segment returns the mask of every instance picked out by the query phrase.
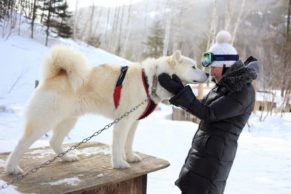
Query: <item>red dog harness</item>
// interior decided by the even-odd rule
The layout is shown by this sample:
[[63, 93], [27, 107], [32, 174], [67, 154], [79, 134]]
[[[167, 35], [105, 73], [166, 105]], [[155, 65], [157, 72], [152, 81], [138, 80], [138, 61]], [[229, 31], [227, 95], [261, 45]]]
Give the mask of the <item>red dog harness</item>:
[[[117, 81], [115, 89], [113, 95], [115, 108], [118, 108], [121, 94], [122, 88], [122, 84], [123, 82], [128, 69], [128, 66], [124, 66], [121, 68], [121, 72]], [[151, 99], [150, 98], [148, 90], [149, 85], [148, 85], [146, 76], [145, 75], [143, 68], [141, 74], [144, 87], [146, 91], [147, 96], [149, 99], [147, 106], [145, 110], [138, 120], [140, 120], [146, 117], [152, 113], [155, 109], [157, 106], [157, 104]]]

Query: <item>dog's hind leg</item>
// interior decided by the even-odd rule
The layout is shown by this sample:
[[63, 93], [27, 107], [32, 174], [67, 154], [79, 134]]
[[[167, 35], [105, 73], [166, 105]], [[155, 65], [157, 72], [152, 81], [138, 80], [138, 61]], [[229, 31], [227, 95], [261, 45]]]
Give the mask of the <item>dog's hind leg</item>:
[[130, 166], [126, 160], [125, 159], [125, 151], [124, 153], [125, 144], [132, 122], [129, 118], [125, 118], [115, 125], [113, 133], [112, 153], [112, 162], [113, 168], [129, 168]]
[[[74, 126], [77, 120], [77, 118], [68, 118], [59, 123], [53, 130], [53, 135], [50, 141], [50, 145], [57, 155], [58, 154], [64, 152], [62, 145], [63, 141], [65, 137]], [[75, 161], [79, 159], [77, 156], [71, 153], [68, 153], [62, 157], [62, 160], [65, 161], [72, 162], [70, 161]]]
[[125, 146], [125, 150], [126, 158], [128, 162], [137, 162], [141, 161], [141, 157], [135, 153], [133, 152], [132, 148], [135, 132], [138, 125], [139, 121], [135, 121], [130, 128], [127, 138]]
[[19, 174], [23, 172], [21, 168], [18, 165], [18, 163], [20, 158], [35, 141], [43, 135], [50, 129], [49, 127], [45, 127], [39, 128], [39, 126], [32, 124], [34, 123], [28, 122], [27, 123], [25, 128], [25, 132], [22, 137], [19, 141], [13, 152], [11, 153], [6, 161], [6, 167], [5, 165], [6, 172], [8, 172], [10, 174]]

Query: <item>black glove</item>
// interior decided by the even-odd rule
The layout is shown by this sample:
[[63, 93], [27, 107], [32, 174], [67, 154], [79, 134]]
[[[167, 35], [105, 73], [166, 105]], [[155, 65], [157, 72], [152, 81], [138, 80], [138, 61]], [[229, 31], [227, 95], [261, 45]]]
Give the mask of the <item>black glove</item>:
[[181, 91], [176, 95], [170, 99], [170, 103], [176, 106], [183, 108], [183, 109], [199, 118], [199, 119], [204, 120], [206, 119], [207, 111], [206, 107], [197, 99], [190, 86], [185, 86], [183, 90]]
[[182, 108], [186, 109], [190, 108], [193, 101], [194, 100], [196, 100], [196, 96], [195, 95], [192, 91], [191, 87], [189, 86], [185, 86], [182, 91], [178, 94], [174, 96], [170, 99], [170, 103], [176, 106], [178, 106]]
[[166, 90], [175, 95], [179, 93], [182, 89], [183, 91], [184, 85], [182, 83], [182, 82], [179, 77], [175, 74], [172, 75], [172, 79], [169, 74], [165, 73], [163, 73], [158, 76], [158, 80], [161, 86], [165, 88]]

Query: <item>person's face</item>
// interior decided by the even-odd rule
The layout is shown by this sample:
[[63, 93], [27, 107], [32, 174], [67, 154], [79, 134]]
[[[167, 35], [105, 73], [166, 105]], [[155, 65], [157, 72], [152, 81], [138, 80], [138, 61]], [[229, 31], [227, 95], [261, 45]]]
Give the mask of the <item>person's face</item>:
[[216, 81], [217, 82], [221, 79], [222, 75], [223, 67], [211, 67], [210, 72], [211, 75]]

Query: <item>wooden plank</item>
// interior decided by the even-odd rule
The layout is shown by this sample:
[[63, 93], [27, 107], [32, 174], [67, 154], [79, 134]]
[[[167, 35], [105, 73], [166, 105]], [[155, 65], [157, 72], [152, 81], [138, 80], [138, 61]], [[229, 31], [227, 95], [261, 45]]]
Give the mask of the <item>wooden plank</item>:
[[[127, 169], [112, 169], [110, 159], [111, 161], [110, 149], [108, 145], [97, 143], [86, 143], [78, 149], [80, 160], [75, 162], [66, 162], [56, 161], [48, 166], [28, 176], [18, 184], [13, 185], [17, 191], [25, 193], [42, 193], [40, 194], [52, 193], [56, 194], [61, 193], [69, 193], [85, 191], [89, 188], [93, 189], [111, 184], [111, 185], [116, 184], [140, 177], [148, 173], [165, 168], [170, 165], [167, 161], [151, 156], [140, 153], [138, 154], [143, 158], [142, 162], [136, 163], [131, 163], [131, 168]], [[21, 167], [25, 167], [28, 170], [35, 167], [53, 157], [55, 153], [48, 147], [43, 148], [31, 149], [23, 156], [20, 162]], [[0, 179], [9, 182], [15, 178], [15, 176], [10, 176], [5, 173], [3, 168], [0, 168]], [[0, 159], [5, 161], [9, 153], [1, 153]]]
[[91, 188], [88, 188], [85, 190], [74, 192], [70, 192], [65, 194], [97, 194], [95, 193], [102, 194], [146, 194], [146, 185], [147, 175], [143, 175], [139, 177], [138, 177], [125, 181], [118, 183], [111, 184], [111, 183], [104, 185]]

